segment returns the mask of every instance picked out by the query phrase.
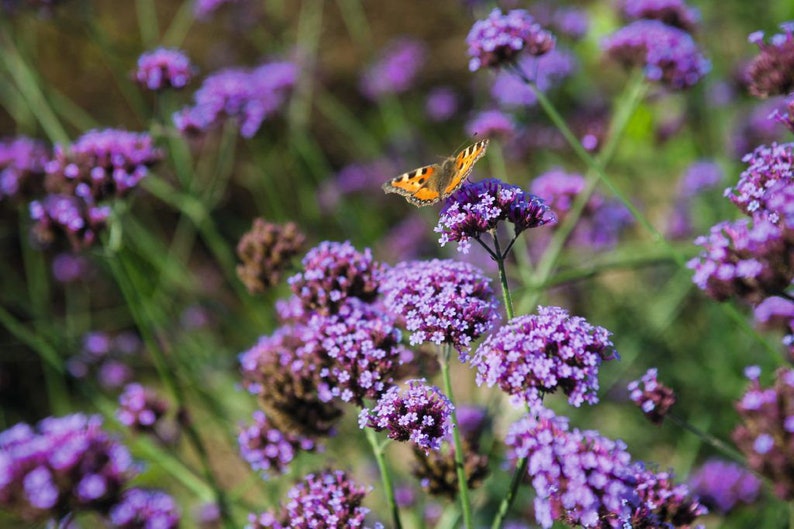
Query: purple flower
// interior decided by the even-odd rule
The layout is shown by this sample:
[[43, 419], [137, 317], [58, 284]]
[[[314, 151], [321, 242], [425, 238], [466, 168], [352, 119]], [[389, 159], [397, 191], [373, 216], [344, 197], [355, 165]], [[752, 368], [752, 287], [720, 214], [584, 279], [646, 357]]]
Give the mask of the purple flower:
[[378, 401], [373, 409], [363, 409], [359, 415], [359, 424], [361, 428], [369, 427], [379, 431], [388, 430], [388, 438], [402, 442], [410, 442], [419, 449], [427, 453], [431, 450], [439, 450], [442, 442], [451, 436], [451, 417], [454, 407], [447, 397], [436, 387], [427, 385], [423, 378], [407, 381], [407, 387], [403, 390], [396, 386], [389, 389]]
[[298, 66], [291, 62], [284, 61], [263, 64], [253, 69], [234, 68], [221, 70], [206, 77], [201, 86], [194, 94], [194, 105], [181, 110], [173, 116], [174, 123], [177, 129], [184, 133], [203, 134], [216, 125], [228, 119], [235, 119], [239, 121], [240, 133], [244, 138], [251, 138], [259, 129], [264, 120], [279, 110], [296, 81], [298, 74]]
[[693, 32], [698, 26], [700, 22], [700, 14], [697, 9], [689, 7], [683, 0], [623, 0], [622, 11], [625, 18], [629, 20], [645, 19], [658, 20], [670, 26], [676, 27], [688, 32]]
[[457, 112], [460, 104], [460, 98], [456, 92], [450, 87], [443, 86], [432, 89], [425, 100], [425, 111], [430, 120], [434, 122], [439, 122], [446, 121], [453, 117]]
[[44, 167], [49, 153], [41, 142], [22, 136], [10, 139], [0, 140], [0, 201], [7, 199], [24, 198], [35, 194], [43, 188]]
[[673, 89], [686, 89], [697, 83], [710, 69], [710, 64], [703, 56], [691, 36], [684, 31], [655, 20], [638, 20], [620, 29], [604, 40], [603, 47], [612, 58], [627, 66], [642, 67], [648, 80], [660, 82]]
[[89, 259], [85, 256], [68, 252], [64, 252], [54, 256], [52, 264], [52, 274], [55, 280], [61, 283], [74, 283], [80, 281], [90, 281], [93, 275], [94, 270]]
[[703, 527], [693, 525], [698, 517], [708, 514], [708, 510], [698, 499], [690, 494], [689, 487], [685, 484], [675, 484], [673, 472], [655, 472], [648, 469], [643, 463], [637, 462], [632, 467], [635, 483], [635, 491], [639, 499], [632, 504], [633, 510], [630, 522], [627, 527], [650, 527], [690, 529], [692, 527]]
[[403, 93], [409, 90], [413, 86], [415, 79], [425, 60], [426, 52], [425, 46], [420, 42], [407, 38], [401, 38], [391, 42], [382, 53], [380, 58], [363, 73], [359, 83], [360, 90], [366, 97], [372, 100], [379, 100], [385, 96]]
[[689, 480], [689, 484], [692, 490], [709, 509], [725, 514], [733, 510], [739, 503], [750, 504], [755, 502], [761, 491], [761, 481], [747, 469], [735, 463], [711, 458], [693, 473]]
[[687, 167], [677, 185], [677, 194], [680, 199], [685, 199], [690, 198], [706, 190], [714, 187], [723, 180], [723, 172], [721, 168], [717, 163], [711, 161], [703, 160], [694, 163]]
[[325, 313], [335, 313], [346, 298], [352, 297], [369, 302], [377, 296], [381, 272], [381, 265], [373, 259], [371, 250], [368, 248], [359, 253], [348, 240], [344, 243], [324, 241], [309, 251], [302, 261], [303, 271], [289, 278], [288, 282], [292, 290], [303, 302], [305, 308]]
[[424, 217], [418, 214], [412, 214], [406, 216], [403, 220], [391, 227], [376, 247], [376, 254], [381, 255], [384, 261], [391, 262], [416, 259], [421, 255], [429, 253], [435, 246], [435, 241], [430, 238], [431, 229]]
[[651, 368], [638, 380], [630, 382], [628, 386], [629, 394], [630, 399], [638, 406], [649, 420], [655, 424], [661, 424], [667, 414], [676, 401], [676, 397], [672, 389], [664, 385], [657, 380], [657, 368]]
[[479, 347], [472, 361], [472, 366], [478, 369], [476, 380], [479, 385], [485, 383], [490, 387], [497, 385], [516, 402], [523, 402], [534, 408], [541, 406], [543, 395], [561, 389], [568, 397], [569, 404], [578, 408], [583, 403], [594, 404], [598, 402], [598, 370], [603, 361], [618, 358], [606, 329], [589, 324], [583, 317], [570, 316], [563, 308], [538, 306], [537, 315], [523, 315], [512, 319], [485, 340]]
[[310, 452], [315, 451], [318, 447], [313, 439], [303, 436], [282, 432], [273, 426], [262, 411], [256, 410], [253, 415], [253, 423], [241, 429], [238, 440], [241, 455], [249, 464], [253, 470], [261, 472], [266, 476], [271, 473], [284, 474], [287, 470], [289, 465], [301, 451]]
[[786, 135], [788, 124], [788, 110], [785, 99], [780, 97], [774, 97], [764, 101], [760, 102], [752, 107], [749, 112], [741, 114], [738, 121], [731, 127], [730, 142], [732, 153], [736, 158], [741, 158], [759, 146], [781, 141]]
[[83, 342], [81, 351], [67, 361], [67, 369], [72, 376], [78, 379], [84, 379], [95, 376], [100, 385], [106, 389], [118, 389], [131, 380], [133, 375], [131, 368], [126, 363], [129, 357], [141, 354], [142, 345], [140, 340], [134, 333], [124, 332], [113, 336], [103, 332], [90, 332], [83, 336]]
[[154, 490], [146, 490], [138, 488], [131, 488], [124, 493], [121, 501], [110, 510], [109, 518], [114, 528], [123, 529], [175, 529], [180, 525], [181, 514], [177, 505], [173, 498], [165, 492]]
[[491, 138], [500, 136], [509, 137], [515, 133], [516, 126], [512, 117], [498, 110], [488, 110], [477, 114], [466, 124], [466, 131], [469, 136], [477, 136], [485, 138]]
[[791, 187], [794, 182], [794, 143], [781, 144], [773, 143], [769, 146], [761, 145], [741, 160], [749, 166], [741, 173], [739, 180], [735, 186], [725, 190], [725, 195], [745, 213], [755, 218], [766, 218], [776, 224], [780, 224], [780, 218], [774, 211], [770, 211], [768, 201], [779, 194], [774, 186], [779, 183], [787, 188]]
[[749, 90], [751, 94], [761, 98], [777, 95], [786, 95], [794, 91], [794, 48], [794, 36], [791, 21], [780, 25], [784, 33], [773, 35], [765, 44], [763, 32], [758, 31], [751, 34], [748, 39], [752, 43], [758, 45], [760, 52], [750, 63], [746, 68], [745, 75], [749, 82]]
[[201, 19], [205, 20], [209, 18], [221, 7], [227, 4], [244, 3], [249, 0], [197, 0], [194, 6], [194, 15], [197, 19]]
[[369, 529], [363, 524], [369, 509], [361, 506], [368, 492], [366, 488], [358, 485], [343, 471], [328, 471], [317, 474], [310, 474], [286, 493], [287, 502], [283, 503], [280, 512], [268, 512], [250, 515], [245, 529], [287, 529], [335, 529], [351, 528]]
[[465, 185], [451, 195], [440, 212], [440, 219], [434, 231], [441, 234], [439, 242], [443, 246], [453, 241], [458, 243], [458, 251], [468, 253], [472, 238], [479, 240], [480, 236], [486, 233], [494, 234], [498, 224], [502, 221], [507, 221], [514, 225], [514, 239], [526, 229], [539, 227], [556, 221], [555, 216], [540, 198], [524, 191], [519, 187], [508, 184], [496, 179], [487, 179]]
[[126, 386], [119, 398], [119, 408], [116, 414], [121, 424], [137, 432], [155, 432], [169, 408], [168, 403], [159, 397], [154, 391], [139, 384], [133, 383]]
[[530, 13], [540, 25], [553, 29], [556, 33], [574, 40], [579, 40], [587, 33], [590, 26], [589, 17], [586, 11], [578, 8], [558, 5], [554, 2], [536, 2], [530, 8]]
[[155, 91], [171, 88], [180, 89], [185, 87], [192, 79], [195, 69], [187, 55], [180, 49], [160, 48], [144, 53], [138, 59], [137, 69], [134, 75], [137, 82], [145, 88]]
[[[538, 89], [544, 92], [555, 86], [574, 72], [577, 66], [575, 57], [569, 52], [559, 49], [555, 49], [540, 57], [524, 56], [517, 60], [516, 67], [523, 72], [523, 76], [534, 83]], [[515, 73], [503, 70], [498, 72], [491, 88], [491, 94], [500, 104], [513, 107], [518, 106], [532, 106], [536, 104], [536, 97], [533, 91]]]
[[104, 229], [110, 214], [110, 208], [106, 206], [97, 206], [87, 202], [81, 198], [68, 195], [54, 195], [48, 195], [42, 200], [32, 201], [29, 205], [30, 216], [34, 223], [32, 230], [33, 237], [38, 244], [45, 247], [53, 243], [59, 235], [64, 235], [74, 251], [89, 247], [96, 242], [97, 234]]
[[469, 64], [469, 70], [475, 71], [481, 68], [502, 66], [511, 63], [522, 51], [538, 56], [550, 51], [555, 46], [555, 38], [551, 33], [543, 29], [526, 10], [516, 9], [504, 14], [498, 9], [494, 9], [487, 19], [475, 22], [466, 39], [468, 46], [468, 53], [471, 58]]
[[410, 343], [414, 345], [428, 341], [440, 345], [445, 343], [450, 344], [463, 356], [473, 341], [489, 330], [498, 317], [494, 293], [490, 286], [490, 281], [473, 265], [456, 261], [435, 259], [430, 261], [417, 261], [400, 263], [386, 272], [381, 287], [386, 308], [393, 314], [404, 321], [407, 330], [411, 332]]

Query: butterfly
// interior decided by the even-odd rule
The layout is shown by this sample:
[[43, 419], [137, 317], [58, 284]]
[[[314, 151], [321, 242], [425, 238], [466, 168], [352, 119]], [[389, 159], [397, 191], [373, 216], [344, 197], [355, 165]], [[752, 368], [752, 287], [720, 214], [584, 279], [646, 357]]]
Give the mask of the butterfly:
[[385, 193], [396, 193], [402, 195], [411, 203], [418, 207], [433, 204], [447, 197], [459, 188], [470, 174], [475, 163], [485, 154], [489, 141], [488, 139], [484, 139], [465, 148], [456, 155], [448, 157], [440, 164], [433, 164], [418, 168], [396, 177], [385, 183], [382, 187]]

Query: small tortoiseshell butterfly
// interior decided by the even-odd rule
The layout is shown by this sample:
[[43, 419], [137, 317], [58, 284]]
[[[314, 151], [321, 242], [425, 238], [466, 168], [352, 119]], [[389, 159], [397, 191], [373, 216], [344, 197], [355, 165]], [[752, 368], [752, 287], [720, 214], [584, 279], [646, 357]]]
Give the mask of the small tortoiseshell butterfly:
[[411, 203], [417, 206], [424, 206], [433, 204], [447, 197], [460, 187], [469, 175], [475, 163], [485, 154], [489, 141], [488, 139], [484, 139], [467, 147], [455, 155], [449, 157], [440, 164], [429, 165], [412, 170], [388, 181], [382, 187], [385, 193], [396, 193], [402, 195]]

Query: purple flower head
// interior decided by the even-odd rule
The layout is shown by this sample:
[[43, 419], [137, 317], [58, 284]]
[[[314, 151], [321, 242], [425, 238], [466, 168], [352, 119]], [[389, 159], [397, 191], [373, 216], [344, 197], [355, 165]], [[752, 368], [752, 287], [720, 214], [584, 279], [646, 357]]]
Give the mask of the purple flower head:
[[562, 6], [558, 5], [554, 2], [536, 2], [531, 5], [530, 12], [537, 22], [542, 26], [551, 28], [555, 33], [573, 40], [580, 40], [588, 32], [590, 24], [588, 13], [582, 9], [566, 6]]
[[328, 470], [317, 474], [310, 474], [288, 491], [279, 513], [271, 512], [250, 515], [245, 529], [351, 529], [355, 528], [368, 529], [364, 522], [369, 509], [361, 506], [369, 490], [352, 481], [345, 471], [334, 471]]
[[119, 389], [132, 379], [132, 370], [126, 363], [130, 357], [141, 354], [142, 350], [142, 343], [135, 333], [125, 332], [113, 336], [103, 332], [90, 332], [83, 336], [82, 350], [67, 361], [67, 369], [72, 376], [78, 379], [85, 379], [94, 376], [104, 389]]
[[748, 39], [752, 43], [758, 45], [760, 52], [748, 65], [745, 72], [745, 76], [748, 80], [749, 90], [752, 95], [762, 98], [777, 95], [786, 95], [794, 91], [794, 36], [791, 22], [779, 25], [784, 33], [773, 35], [765, 44], [763, 32], [758, 31], [751, 34]]
[[362, 252], [358, 252], [349, 241], [343, 243], [324, 241], [309, 251], [302, 261], [303, 271], [289, 278], [288, 282], [292, 290], [303, 302], [305, 308], [325, 313], [335, 313], [346, 298], [356, 298], [368, 302], [374, 300], [378, 293], [381, 271], [381, 265], [373, 259], [371, 250], [367, 248]]
[[0, 201], [7, 199], [23, 199], [32, 196], [42, 189], [45, 163], [48, 158], [48, 151], [41, 142], [22, 136], [10, 139], [0, 140]]
[[735, 463], [716, 459], [711, 459], [705, 463], [692, 474], [689, 480], [689, 484], [692, 490], [709, 509], [726, 515], [741, 503], [750, 504], [755, 502], [761, 491], [761, 481], [747, 469]]
[[110, 510], [109, 518], [114, 528], [123, 529], [175, 529], [179, 526], [181, 515], [179, 508], [173, 498], [165, 492], [156, 490], [146, 490], [138, 488], [131, 488], [125, 492], [120, 502]]
[[794, 465], [792, 457], [794, 448], [789, 440], [794, 431], [794, 371], [788, 368], [781, 368], [776, 372], [774, 385], [769, 388], [762, 388], [758, 376], [750, 378], [749, 385], [745, 393], [735, 405], [742, 423], [733, 430], [732, 439], [741, 452], [745, 455], [749, 468], [772, 481], [774, 494], [779, 498], [787, 501], [794, 498]]
[[39, 201], [33, 201], [28, 205], [31, 218], [34, 222], [32, 229], [32, 236], [38, 244], [45, 247], [50, 245], [60, 236], [65, 236], [74, 251], [88, 248], [96, 242], [98, 233], [104, 229], [110, 214], [110, 208], [106, 206], [95, 206], [78, 197], [67, 195], [50, 194]]
[[155, 432], [169, 408], [168, 403], [159, 397], [154, 391], [139, 384], [134, 383], [126, 386], [119, 398], [119, 408], [116, 415], [120, 422], [125, 426], [137, 432]]
[[677, 194], [679, 198], [684, 199], [690, 198], [706, 190], [714, 187], [720, 183], [723, 179], [723, 172], [720, 166], [715, 162], [703, 160], [693, 163], [686, 169], [678, 183], [677, 190]]
[[434, 122], [442, 122], [451, 119], [457, 112], [460, 105], [460, 98], [456, 92], [450, 87], [442, 86], [433, 89], [429, 92], [425, 101], [425, 111], [429, 119]]
[[630, 382], [628, 386], [629, 394], [630, 399], [639, 407], [648, 419], [655, 424], [661, 424], [667, 414], [676, 401], [676, 397], [672, 389], [664, 385], [657, 380], [657, 368], [651, 368], [640, 379]]
[[28, 520], [59, 519], [72, 511], [93, 510], [105, 515], [108, 508], [119, 500], [122, 488], [136, 472], [128, 450], [103, 430], [101, 417], [75, 414], [57, 418], [48, 418], [41, 421], [35, 430], [26, 424], [19, 424], [0, 433], [0, 507]]
[[695, 243], [703, 248], [701, 254], [688, 262], [687, 266], [694, 270], [693, 282], [708, 295], [718, 301], [723, 301], [733, 296], [755, 303], [786, 288], [794, 277], [794, 232], [789, 229], [781, 229], [766, 219], [755, 220], [741, 219], [734, 222], [722, 222], [712, 227], [709, 235], [696, 238]]
[[180, 89], [185, 87], [191, 80], [195, 72], [195, 68], [186, 54], [179, 49], [160, 48], [143, 53], [138, 60], [137, 69], [134, 74], [135, 80], [143, 87], [149, 90], [157, 91], [169, 88]]
[[542, 28], [527, 11], [519, 9], [513, 10], [504, 15], [499, 9], [494, 9], [486, 19], [476, 21], [466, 39], [470, 58], [469, 69], [475, 71], [481, 68], [492, 67], [497, 67], [511, 63], [521, 52], [525, 51], [529, 54], [539, 56], [552, 50], [555, 44], [555, 38], [550, 32]]
[[369, 427], [379, 431], [387, 430], [389, 439], [404, 442], [410, 442], [419, 449], [427, 453], [431, 450], [439, 450], [443, 441], [450, 437], [452, 425], [450, 418], [455, 407], [437, 387], [426, 385], [424, 378], [407, 381], [407, 387], [402, 390], [396, 386], [389, 389], [378, 401], [373, 409], [363, 409], [359, 416], [359, 424], [361, 428]]
[[243, 427], [239, 433], [238, 440], [241, 455], [249, 464], [253, 470], [260, 472], [267, 476], [271, 474], [282, 474], [286, 472], [289, 465], [301, 451], [312, 452], [319, 448], [316, 441], [308, 437], [282, 432], [273, 426], [262, 411], [256, 410], [253, 415], [253, 424]]
[[788, 299], [775, 296], [764, 299], [754, 308], [754, 316], [756, 321], [765, 329], [774, 329], [786, 333], [782, 341], [788, 350], [789, 360], [794, 360], [794, 302]]
[[539, 227], [555, 222], [556, 218], [541, 198], [523, 191], [520, 187], [508, 184], [496, 179], [487, 179], [465, 185], [451, 195], [440, 212], [439, 222], [434, 231], [442, 234], [438, 242], [443, 246], [453, 241], [458, 243], [458, 251], [468, 253], [472, 238], [477, 239], [485, 233], [493, 233], [500, 221], [507, 221], [513, 224], [515, 238], [526, 229]]
[[476, 380], [479, 385], [485, 383], [490, 387], [497, 385], [517, 402], [523, 402], [534, 408], [540, 407], [544, 393], [552, 393], [560, 389], [567, 395], [569, 404], [578, 408], [583, 403], [594, 404], [598, 402], [598, 368], [603, 361], [618, 358], [606, 329], [591, 325], [581, 317], [571, 316], [563, 308], [538, 306], [537, 315], [525, 315], [514, 318], [491, 335], [480, 345], [472, 361], [472, 366], [478, 369]]
[[402, 262], [385, 272], [381, 288], [387, 310], [404, 321], [406, 329], [411, 332], [410, 341], [411, 345], [430, 342], [440, 345], [445, 343], [450, 344], [464, 356], [472, 341], [486, 333], [498, 317], [496, 301], [488, 279], [473, 265], [456, 261], [436, 259], [429, 261]]
[[700, 22], [700, 14], [697, 9], [690, 7], [682, 0], [623, 0], [622, 13], [627, 20], [647, 19], [660, 21], [670, 26], [678, 28], [688, 32], [693, 32], [698, 26]]
[[629, 527], [651, 527], [688, 529], [692, 527], [703, 527], [693, 525], [698, 517], [708, 514], [708, 510], [698, 499], [690, 494], [689, 487], [685, 484], [675, 484], [673, 472], [655, 472], [647, 468], [643, 463], [637, 462], [633, 466], [635, 484], [635, 491], [639, 500], [631, 503], [633, 510]]
[[77, 282], [82, 280], [87, 282], [91, 280], [94, 270], [90, 260], [85, 256], [68, 252], [62, 252], [55, 256], [52, 263], [52, 274], [54, 279], [59, 282], [64, 284]]
[[194, 94], [194, 105], [177, 112], [173, 117], [176, 128], [184, 133], [203, 134], [216, 125], [228, 119], [238, 119], [241, 135], [245, 138], [251, 138], [259, 129], [264, 120], [278, 111], [296, 82], [298, 74], [298, 67], [295, 63], [285, 61], [266, 63], [252, 69], [233, 68], [221, 70], [206, 77], [201, 86]]
[[408, 38], [402, 38], [391, 42], [385, 49], [377, 62], [372, 65], [363, 73], [359, 84], [361, 92], [368, 98], [372, 100], [377, 100], [389, 95], [404, 93], [413, 86], [418, 73], [425, 61], [426, 49], [422, 43]]
[[[725, 195], [745, 213], [755, 218], [766, 218], [776, 224], [780, 224], [779, 215], [774, 211], [770, 211], [768, 201], [779, 195], [784, 188], [790, 188], [794, 183], [794, 143], [781, 144], [773, 143], [769, 146], [761, 145], [741, 160], [749, 166], [741, 173], [739, 180], [735, 186], [725, 190]], [[774, 188], [779, 182], [782, 188]]]
[[[524, 76], [535, 84], [539, 90], [547, 91], [558, 84], [576, 70], [577, 65], [575, 57], [570, 52], [556, 49], [540, 57], [528, 56], [523, 56], [517, 60], [516, 67], [522, 71]], [[524, 81], [509, 71], [498, 71], [491, 89], [491, 94], [499, 103], [510, 107], [523, 106], [533, 106], [537, 103], [535, 93], [526, 85]]]
[[667, 25], [656, 20], [638, 20], [620, 29], [604, 40], [603, 46], [608, 55], [626, 66], [643, 67], [647, 80], [659, 82], [673, 89], [679, 90], [689, 88], [698, 82], [710, 69], [710, 63], [703, 56], [691, 36], [684, 31]]
[[485, 138], [504, 137], [511, 137], [515, 132], [516, 126], [513, 117], [498, 110], [488, 110], [476, 114], [466, 125], [466, 131], [469, 136], [477, 136]]

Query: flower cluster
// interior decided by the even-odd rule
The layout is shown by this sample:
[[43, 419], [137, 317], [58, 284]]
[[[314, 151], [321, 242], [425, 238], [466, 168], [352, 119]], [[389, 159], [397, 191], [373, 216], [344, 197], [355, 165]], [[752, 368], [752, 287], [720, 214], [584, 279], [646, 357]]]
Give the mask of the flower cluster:
[[124, 493], [120, 502], [110, 510], [109, 518], [114, 528], [123, 529], [155, 528], [160, 529], [175, 529], [179, 526], [181, 518], [180, 510], [171, 496], [161, 491], [136, 488], [131, 488]]
[[[785, 188], [790, 188], [794, 182], [794, 143], [781, 144], [773, 143], [769, 146], [763, 145], [758, 147], [751, 153], [744, 156], [743, 160], [748, 166], [741, 174], [739, 180], [735, 186], [726, 189], [725, 194], [736, 206], [746, 214], [755, 218], [767, 218], [775, 224], [780, 224], [780, 218], [776, 211], [771, 210], [768, 202], [776, 197], [779, 199], [787, 197], [781, 194]], [[785, 203], [774, 209], [785, 209]]]
[[99, 206], [90, 204], [78, 197], [68, 195], [53, 194], [45, 196], [42, 200], [34, 200], [29, 205], [30, 216], [34, 222], [32, 233], [34, 239], [40, 246], [48, 246], [56, 240], [59, 234], [65, 235], [71, 245], [72, 249], [77, 250], [89, 247], [96, 241], [98, 233], [104, 229], [111, 212], [109, 206]]
[[655, 20], [638, 20], [620, 29], [604, 40], [603, 47], [612, 58], [627, 66], [643, 67], [646, 78], [652, 81], [660, 82], [673, 89], [686, 89], [697, 83], [710, 69], [710, 64], [703, 56], [691, 36], [687, 32]]
[[516, 124], [514, 118], [510, 115], [498, 110], [487, 110], [475, 114], [466, 125], [466, 131], [468, 135], [489, 138], [497, 138], [495, 137], [508, 138], [513, 136], [516, 130]]
[[676, 396], [672, 389], [664, 385], [657, 380], [657, 369], [653, 368], [647, 371], [640, 380], [631, 381], [628, 386], [629, 394], [630, 399], [638, 406], [639, 406], [647, 418], [654, 424], [661, 424], [667, 414], [676, 401]]
[[440, 122], [448, 120], [456, 114], [460, 104], [460, 98], [456, 92], [450, 87], [442, 86], [433, 89], [428, 94], [425, 101], [425, 112], [428, 118], [434, 122]]
[[761, 481], [747, 469], [735, 463], [712, 458], [706, 462], [692, 474], [689, 480], [689, 485], [694, 493], [698, 496], [701, 502], [711, 510], [726, 514], [731, 511], [741, 503], [750, 504], [755, 502], [761, 492]]
[[745, 456], [750, 468], [766, 477], [772, 482], [774, 493], [780, 498], [787, 501], [794, 498], [794, 465], [792, 457], [794, 450], [794, 369], [783, 368], [777, 371], [774, 387], [762, 388], [759, 381], [760, 368], [747, 368], [746, 373], [750, 381], [749, 387], [735, 406], [743, 422], [733, 431], [732, 437], [738, 448]]
[[563, 308], [538, 306], [537, 315], [526, 315], [515, 317], [487, 338], [479, 347], [471, 363], [478, 370], [476, 380], [478, 384], [486, 383], [490, 387], [497, 385], [518, 402], [523, 402], [534, 408], [540, 406], [544, 394], [552, 393], [559, 389], [566, 394], [571, 405], [578, 407], [583, 403], [594, 404], [598, 402], [598, 372], [600, 364], [604, 361], [618, 358], [606, 329], [589, 324], [584, 318], [571, 316]]
[[87, 333], [83, 338], [81, 352], [68, 360], [66, 366], [70, 375], [81, 380], [95, 375], [99, 384], [106, 389], [116, 389], [121, 387], [132, 379], [132, 369], [127, 365], [126, 360], [142, 352], [142, 343], [138, 336], [130, 332], [124, 332], [114, 335], [99, 331]]
[[697, 497], [690, 494], [689, 487], [685, 484], [675, 484], [673, 472], [654, 472], [638, 461], [632, 468], [636, 484], [634, 489], [638, 499], [631, 503], [633, 510], [628, 527], [649, 527], [690, 529], [698, 517], [708, 514], [708, 508], [701, 503]]
[[173, 116], [174, 123], [177, 129], [184, 133], [202, 134], [227, 119], [239, 120], [240, 134], [246, 138], [254, 137], [264, 120], [276, 112], [282, 105], [288, 93], [297, 81], [298, 69], [296, 64], [284, 61], [263, 64], [253, 69], [231, 68], [216, 72], [205, 78], [201, 87], [194, 93], [194, 105], [181, 110]]
[[760, 52], [750, 63], [747, 67], [745, 75], [749, 82], [749, 90], [751, 94], [763, 98], [776, 95], [786, 95], [794, 91], [794, 24], [790, 22], [781, 25], [783, 33], [772, 36], [766, 44], [764, 40], [764, 33], [760, 31], [755, 32], [750, 35], [748, 40], [752, 43], [758, 45]]
[[425, 60], [426, 50], [421, 42], [403, 38], [392, 42], [382, 53], [380, 59], [366, 70], [360, 80], [360, 90], [368, 99], [377, 100], [389, 95], [404, 93], [413, 86], [415, 79]]
[[787, 348], [790, 360], [794, 360], [794, 301], [776, 296], [772, 296], [765, 299], [756, 306], [754, 310], [754, 319], [763, 327], [781, 330], [785, 335], [782, 341]]
[[262, 411], [256, 410], [253, 415], [253, 423], [241, 429], [238, 440], [241, 455], [249, 464], [253, 470], [267, 474], [272, 472], [281, 474], [285, 472], [287, 468], [299, 451], [311, 452], [318, 449], [316, 441], [308, 437], [282, 432], [273, 426]]
[[72, 511], [93, 510], [105, 515], [111, 506], [119, 502], [122, 489], [136, 472], [132, 459], [127, 449], [103, 431], [101, 417], [77, 414], [58, 418], [48, 418], [41, 421], [35, 430], [22, 422], [0, 434], [0, 506], [27, 520], [60, 519]]
[[305, 240], [305, 235], [300, 231], [295, 223], [291, 222], [281, 225], [267, 222], [261, 218], [256, 218], [253, 223], [252, 228], [242, 236], [237, 246], [237, 254], [242, 262], [237, 268], [237, 275], [251, 293], [261, 293], [279, 282], [283, 273], [290, 265], [291, 259], [302, 250]]
[[159, 48], [144, 53], [138, 58], [137, 69], [134, 74], [135, 80], [143, 87], [149, 90], [157, 91], [169, 88], [180, 89], [188, 85], [194, 74], [195, 68], [186, 54], [178, 49]]
[[556, 33], [573, 40], [579, 40], [588, 32], [590, 24], [590, 20], [586, 11], [582, 9], [558, 4], [550, 2], [537, 2], [530, 6], [530, 13], [541, 26], [552, 28]]
[[678, 28], [691, 33], [696, 29], [700, 22], [700, 13], [695, 9], [689, 6], [682, 0], [623, 0], [622, 11], [625, 18], [629, 20], [647, 19], [652, 20], [658, 20], [670, 26]]
[[119, 408], [117, 412], [117, 419], [125, 426], [139, 432], [155, 432], [161, 420], [166, 414], [169, 408], [168, 403], [157, 395], [154, 391], [139, 384], [134, 383], [126, 386], [119, 398]]
[[473, 341], [489, 330], [498, 316], [495, 296], [488, 279], [473, 265], [461, 262], [434, 259], [430, 261], [403, 262], [385, 272], [381, 285], [384, 305], [392, 314], [403, 321], [407, 330], [411, 332], [410, 343], [414, 345], [428, 341], [438, 345], [450, 344], [463, 355]]
[[466, 39], [468, 46], [468, 53], [470, 57], [469, 68], [472, 72], [485, 67], [497, 67], [511, 63], [520, 53], [525, 52], [538, 57], [552, 50], [555, 44], [555, 38], [550, 32], [542, 28], [527, 11], [519, 9], [513, 10], [504, 15], [499, 9], [494, 9], [486, 19], [475, 22]]
[[514, 225], [514, 238], [527, 229], [539, 227], [556, 221], [555, 216], [541, 198], [523, 191], [520, 187], [511, 185], [495, 179], [487, 179], [463, 186], [449, 197], [441, 211], [439, 222], [435, 231], [441, 234], [439, 242], [442, 246], [453, 241], [458, 243], [458, 250], [467, 254], [473, 237], [477, 241], [481, 235], [487, 232], [493, 234], [500, 221], [507, 221]]
[[49, 154], [45, 146], [41, 142], [22, 136], [6, 140], [0, 140], [0, 201], [10, 198], [27, 198], [43, 188], [44, 167]]
[[366, 488], [358, 485], [344, 472], [337, 470], [308, 475], [291, 489], [287, 493], [288, 502], [283, 505], [280, 513], [268, 512], [250, 515], [245, 529], [284, 529], [288, 528], [297, 529], [324, 528], [332, 529], [353, 528], [367, 529], [363, 522], [369, 510], [361, 505], [368, 492]]
[[440, 448], [442, 441], [450, 437], [452, 428], [450, 417], [455, 407], [437, 387], [427, 385], [423, 379], [407, 381], [407, 387], [403, 390], [396, 386], [389, 389], [378, 401], [372, 410], [365, 409], [360, 412], [359, 423], [360, 428], [370, 427], [377, 431], [388, 430], [388, 438], [403, 442], [408, 441], [426, 453]]
[[491, 94], [498, 103], [511, 107], [518, 106], [531, 106], [536, 104], [537, 100], [535, 95], [531, 88], [525, 83], [524, 79], [531, 81], [540, 91], [547, 91], [572, 74], [576, 69], [577, 63], [573, 54], [564, 50], [556, 49], [540, 57], [528, 56], [521, 56], [516, 63], [516, 68], [522, 72], [523, 80], [510, 71], [499, 71], [491, 88]]

